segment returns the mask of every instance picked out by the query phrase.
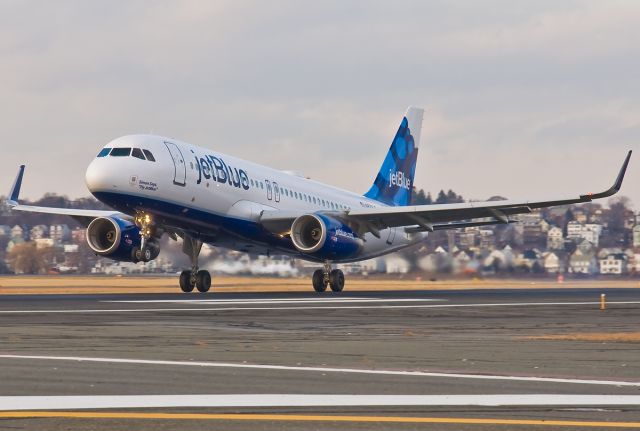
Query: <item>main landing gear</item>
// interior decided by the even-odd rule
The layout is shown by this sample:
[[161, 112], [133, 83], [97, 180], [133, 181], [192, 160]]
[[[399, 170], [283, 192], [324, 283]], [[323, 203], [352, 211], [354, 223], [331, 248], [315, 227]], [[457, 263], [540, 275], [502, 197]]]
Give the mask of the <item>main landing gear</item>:
[[192, 265], [191, 270], [183, 270], [179, 279], [181, 290], [184, 292], [192, 292], [195, 286], [199, 292], [205, 293], [211, 288], [211, 276], [209, 272], [205, 270], [199, 270], [198, 265], [198, 259], [203, 243], [199, 240], [187, 235], [184, 235], [183, 240], [183, 252], [189, 256]]
[[312, 278], [313, 287], [315, 291], [320, 293], [326, 291], [328, 284], [333, 292], [340, 292], [343, 290], [345, 283], [345, 277], [343, 271], [336, 269], [332, 270], [330, 262], [326, 262], [323, 269], [319, 269], [314, 272]]

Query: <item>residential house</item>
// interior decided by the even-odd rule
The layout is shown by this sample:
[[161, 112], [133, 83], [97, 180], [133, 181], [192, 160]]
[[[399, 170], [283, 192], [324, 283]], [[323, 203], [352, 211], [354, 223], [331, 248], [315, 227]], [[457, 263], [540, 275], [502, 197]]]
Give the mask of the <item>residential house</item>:
[[597, 272], [598, 268], [596, 257], [594, 252], [585, 252], [581, 249], [577, 248], [575, 252], [570, 256], [569, 263], [569, 272], [575, 274], [593, 275]]
[[558, 273], [562, 272], [561, 262], [557, 254], [553, 252], [548, 252], [543, 255], [543, 264], [545, 272], [553, 274], [554, 273]]
[[627, 265], [628, 259], [627, 255], [623, 253], [610, 253], [603, 259], [599, 259], [600, 269], [600, 274], [612, 274], [619, 275], [627, 273], [628, 269]]
[[493, 248], [495, 245], [495, 240], [494, 233], [493, 229], [484, 228], [480, 230], [480, 238], [479, 247], [489, 249]]
[[640, 248], [640, 224], [638, 224], [634, 226], [632, 231], [633, 233], [633, 247]]
[[66, 224], [60, 224], [56, 225], [50, 225], [50, 232], [49, 236], [57, 243], [61, 243], [70, 239], [71, 235], [71, 231]]
[[564, 239], [562, 229], [556, 226], [553, 226], [548, 230], [547, 235], [547, 249], [552, 250], [562, 250], [564, 247]]
[[84, 243], [86, 240], [86, 229], [82, 228], [75, 228], [71, 233], [71, 237], [73, 242], [77, 244]]
[[43, 225], [37, 225], [33, 227], [32, 227], [30, 231], [30, 239], [32, 240], [36, 240], [48, 237], [49, 229], [47, 226]]
[[572, 221], [567, 224], [567, 238], [577, 240], [584, 239], [589, 241], [597, 247], [599, 242], [599, 238], [601, 234], [603, 226], [599, 224], [581, 224], [576, 221]]
[[12, 239], [16, 239], [21, 238], [19, 239], [24, 239], [24, 230], [21, 226], [17, 225], [15, 225], [11, 230], [11, 237]]

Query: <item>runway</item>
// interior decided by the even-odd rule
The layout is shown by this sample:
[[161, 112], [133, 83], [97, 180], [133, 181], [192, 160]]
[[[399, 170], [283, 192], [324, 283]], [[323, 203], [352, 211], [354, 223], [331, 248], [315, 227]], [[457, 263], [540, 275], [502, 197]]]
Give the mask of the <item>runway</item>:
[[[321, 294], [296, 292], [181, 294], [132, 294], [0, 295], [0, 429], [65, 429], [69, 427], [109, 429], [257, 429], [530, 429], [531, 425], [554, 429], [640, 428], [640, 289], [553, 289], [365, 291]], [[599, 310], [600, 293], [607, 294], [607, 310]]]

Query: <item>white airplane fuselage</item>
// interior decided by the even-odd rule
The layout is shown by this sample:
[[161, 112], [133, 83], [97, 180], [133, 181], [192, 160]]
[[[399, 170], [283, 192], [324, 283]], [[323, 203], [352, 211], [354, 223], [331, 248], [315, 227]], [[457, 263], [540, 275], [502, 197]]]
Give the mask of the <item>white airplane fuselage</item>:
[[[135, 148], [151, 152], [155, 161], [130, 156], [115, 156], [111, 154], [94, 158], [86, 172], [87, 187], [98, 200], [119, 211], [133, 216], [140, 212], [153, 214], [156, 222], [181, 229], [206, 243], [252, 254], [284, 254], [313, 261], [322, 260], [298, 250], [286, 234], [277, 234], [265, 229], [259, 221], [262, 214], [269, 211], [304, 213], [313, 214], [320, 211], [337, 216], [352, 209], [386, 207], [383, 203], [293, 174], [270, 168], [208, 149], [195, 146], [177, 140], [151, 135], [129, 135], [111, 141], [105, 148]], [[404, 228], [387, 228], [379, 232], [379, 238], [371, 233], [364, 234], [358, 251], [347, 259], [334, 259], [333, 262], [350, 262], [368, 259], [396, 251], [421, 241], [426, 237], [426, 233], [405, 233]]]

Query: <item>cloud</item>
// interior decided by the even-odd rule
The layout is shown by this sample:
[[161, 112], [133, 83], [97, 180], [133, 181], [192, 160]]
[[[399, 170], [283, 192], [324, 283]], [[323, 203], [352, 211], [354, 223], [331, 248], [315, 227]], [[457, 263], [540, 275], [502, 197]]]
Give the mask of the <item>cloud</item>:
[[[54, 3], [5, 1], [0, 7], [0, 55], [3, 60], [0, 141], [5, 153], [0, 161], [7, 189], [19, 162], [28, 162], [24, 193], [32, 198], [50, 190], [83, 197], [84, 169], [102, 145], [120, 135], [139, 132], [162, 134], [279, 168], [300, 170], [319, 180], [358, 192], [369, 188], [406, 106], [415, 104], [427, 107], [416, 184], [433, 191], [448, 187], [471, 198], [484, 198], [497, 194], [515, 197], [582, 192], [608, 186], [626, 150], [635, 147], [639, 137], [640, 57], [639, 3], [619, 1], [491, 1], [487, 2], [425, 1], [372, 2], [346, 1], [308, 2], [287, 1], [259, 2], [142, 1], [102, 2], [59, 1]], [[626, 184], [624, 192], [640, 203], [640, 193]], [[631, 162], [629, 184], [639, 178]]]

